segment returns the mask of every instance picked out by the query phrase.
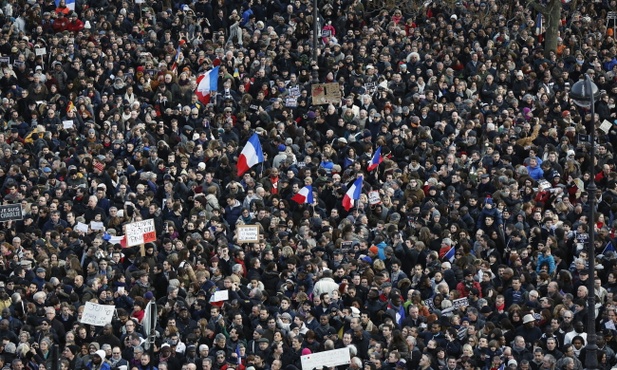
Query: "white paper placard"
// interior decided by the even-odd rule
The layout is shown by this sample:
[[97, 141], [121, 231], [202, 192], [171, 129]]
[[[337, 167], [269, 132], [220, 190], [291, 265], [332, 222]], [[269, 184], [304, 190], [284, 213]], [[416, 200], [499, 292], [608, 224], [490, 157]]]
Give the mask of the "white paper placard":
[[64, 129], [68, 129], [73, 128], [74, 124], [75, 123], [71, 120], [64, 120], [63, 122], [62, 120], [63, 127]]
[[376, 190], [368, 192], [369, 200], [370, 205], [381, 204], [381, 199], [379, 193], [379, 191]]
[[343, 348], [314, 353], [302, 356], [301, 359], [302, 370], [322, 369], [324, 367], [334, 367], [342, 365], [350, 365], [350, 353], [349, 348], [345, 347]]
[[236, 227], [237, 233], [237, 243], [254, 243], [259, 242], [259, 226], [255, 225], [244, 225]]
[[612, 126], [612, 123], [607, 120], [604, 120], [599, 127], [600, 129], [606, 133], [608, 133], [610, 130]]
[[229, 294], [228, 290], [221, 290], [219, 291], [215, 291], [213, 295], [212, 302], [216, 302], [227, 301], [229, 298]]
[[37, 56], [46, 55], [47, 53], [45, 46], [40, 48], [35, 48], [35, 55]]
[[153, 218], [148, 220], [140, 221], [128, 224], [126, 227], [127, 247], [130, 247], [138, 245], [156, 241], [156, 231], [154, 222]]
[[91, 221], [90, 224], [91, 229], [94, 230], [104, 230], [104, 223], [102, 222]]
[[75, 225], [75, 230], [81, 232], [88, 232], [89, 228], [88, 229], [88, 225], [84, 224], [85, 223], [78, 222], [76, 226]]
[[115, 309], [115, 305], [102, 305], [90, 302], [86, 302], [80, 323], [87, 324], [95, 326], [103, 326], [107, 324], [111, 323]]

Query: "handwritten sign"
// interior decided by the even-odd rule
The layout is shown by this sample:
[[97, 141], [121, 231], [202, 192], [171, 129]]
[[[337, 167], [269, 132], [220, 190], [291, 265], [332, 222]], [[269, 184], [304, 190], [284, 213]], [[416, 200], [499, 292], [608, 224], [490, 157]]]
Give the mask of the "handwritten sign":
[[0, 206], [0, 222], [15, 220], [23, 220], [23, 215], [22, 208], [21, 204], [13, 204], [7, 205]]
[[138, 245], [156, 241], [156, 231], [154, 222], [153, 218], [148, 220], [140, 221], [132, 223], [126, 225], [126, 231], [127, 247], [130, 247]]
[[302, 370], [322, 369], [324, 367], [334, 367], [342, 365], [350, 365], [350, 353], [348, 347], [343, 348], [314, 353], [302, 356], [301, 359]]
[[73, 120], [64, 120], [63, 122], [62, 120], [63, 128], [66, 130], [70, 129], [74, 127], [74, 123]]
[[379, 193], [379, 191], [375, 190], [376, 191], [371, 191], [368, 193], [369, 199], [369, 204], [372, 205], [381, 204], [382, 202]]
[[259, 242], [259, 225], [242, 225], [236, 227], [237, 233], [237, 243], [254, 243]]
[[103, 305], [90, 302], [86, 302], [80, 323], [87, 324], [95, 326], [103, 326], [107, 324], [111, 323], [115, 309], [115, 305]]
[[314, 105], [335, 104], [339, 104], [341, 101], [341, 94], [340, 85], [337, 83], [327, 83], [323, 84], [311, 84], [311, 91], [312, 101]]
[[46, 55], [47, 53], [47, 51], [45, 47], [40, 47], [42, 48], [35, 48], [35, 55], [37, 56]]

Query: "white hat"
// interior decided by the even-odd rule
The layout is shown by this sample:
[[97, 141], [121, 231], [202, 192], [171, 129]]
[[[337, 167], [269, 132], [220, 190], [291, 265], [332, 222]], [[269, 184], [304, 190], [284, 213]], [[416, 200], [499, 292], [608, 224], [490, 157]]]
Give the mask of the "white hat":
[[508, 361], [507, 365], [509, 366], [513, 366], [517, 367], [518, 365], [517, 361], [514, 359], [512, 359]]
[[105, 360], [106, 356], [106, 354], [105, 350], [99, 349], [101, 350], [98, 350], [94, 353], [97, 355], [103, 360]]
[[530, 314], [526, 314], [523, 319], [523, 324], [528, 324], [526, 323], [534, 322], [535, 320], [534, 316]]

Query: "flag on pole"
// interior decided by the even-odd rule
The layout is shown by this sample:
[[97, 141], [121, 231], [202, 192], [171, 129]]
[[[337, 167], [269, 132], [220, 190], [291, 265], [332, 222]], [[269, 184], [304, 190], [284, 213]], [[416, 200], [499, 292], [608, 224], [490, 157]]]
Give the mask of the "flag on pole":
[[453, 245], [448, 252], [444, 255], [445, 259], [446, 257], [450, 263], [453, 263], [455, 258], [455, 248]]
[[359, 176], [353, 183], [349, 188], [343, 198], [342, 203], [346, 211], [349, 211], [355, 205], [355, 201], [360, 198], [360, 195], [362, 191], [363, 180], [363, 176]]
[[198, 77], [197, 81], [198, 85], [195, 92], [199, 100], [204, 104], [208, 104], [210, 100], [211, 95], [217, 91], [218, 87], [218, 80], [219, 66], [212, 69], [199, 77]]
[[255, 132], [249, 139], [246, 144], [241, 153], [238, 159], [237, 166], [237, 173], [238, 177], [242, 176], [246, 171], [255, 165], [264, 161], [264, 157], [258, 135]]
[[312, 204], [314, 200], [313, 195], [313, 190], [311, 185], [308, 185], [299, 190], [291, 199], [299, 204]]
[[379, 164], [383, 162], [383, 158], [381, 154], [381, 146], [376, 149], [376, 150], [367, 168], [368, 171], [371, 171], [375, 169], [379, 166]]
[[538, 12], [536, 20], [536, 28], [535, 32], [536, 36], [538, 36], [542, 34], [542, 29], [543, 25], [542, 14]]
[[605, 254], [607, 252], [615, 252], [616, 250], [614, 246], [613, 245], [612, 241], [609, 241], [605, 247], [602, 253], [603, 254]]
[[181, 45], [178, 45], [176, 54], [175, 54], [173, 63], [171, 68], [171, 72], [176, 73], [178, 62], [181, 52], [182, 52]]

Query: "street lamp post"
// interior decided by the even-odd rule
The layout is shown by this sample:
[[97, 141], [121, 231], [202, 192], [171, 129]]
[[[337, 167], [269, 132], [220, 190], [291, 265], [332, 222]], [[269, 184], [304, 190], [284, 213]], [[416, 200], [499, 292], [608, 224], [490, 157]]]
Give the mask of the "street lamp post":
[[319, 30], [319, 25], [318, 18], [319, 14], [318, 9], [318, 0], [314, 0], [313, 3], [313, 45], [312, 58], [313, 60], [311, 74], [312, 79], [312, 83], [319, 83], [318, 60], [318, 55], [319, 35], [320, 37]]
[[589, 236], [589, 277], [587, 282], [588, 294], [587, 304], [588, 308], [587, 337], [586, 353], [584, 366], [588, 370], [593, 370], [598, 369], [598, 361], [597, 356], [598, 348], [597, 343], [595, 322], [596, 318], [595, 309], [594, 279], [595, 261], [595, 232], [594, 228], [595, 222], [596, 203], [595, 166], [595, 102], [600, 95], [598, 87], [591, 79], [589, 75], [585, 74], [584, 80], [580, 80], [572, 86], [570, 94], [575, 104], [582, 108], [590, 109], [591, 117], [591, 122], [590, 133], [588, 137], [591, 145], [590, 153], [591, 161], [590, 175], [592, 180], [588, 188], [590, 207], [589, 223], [590, 227]]

